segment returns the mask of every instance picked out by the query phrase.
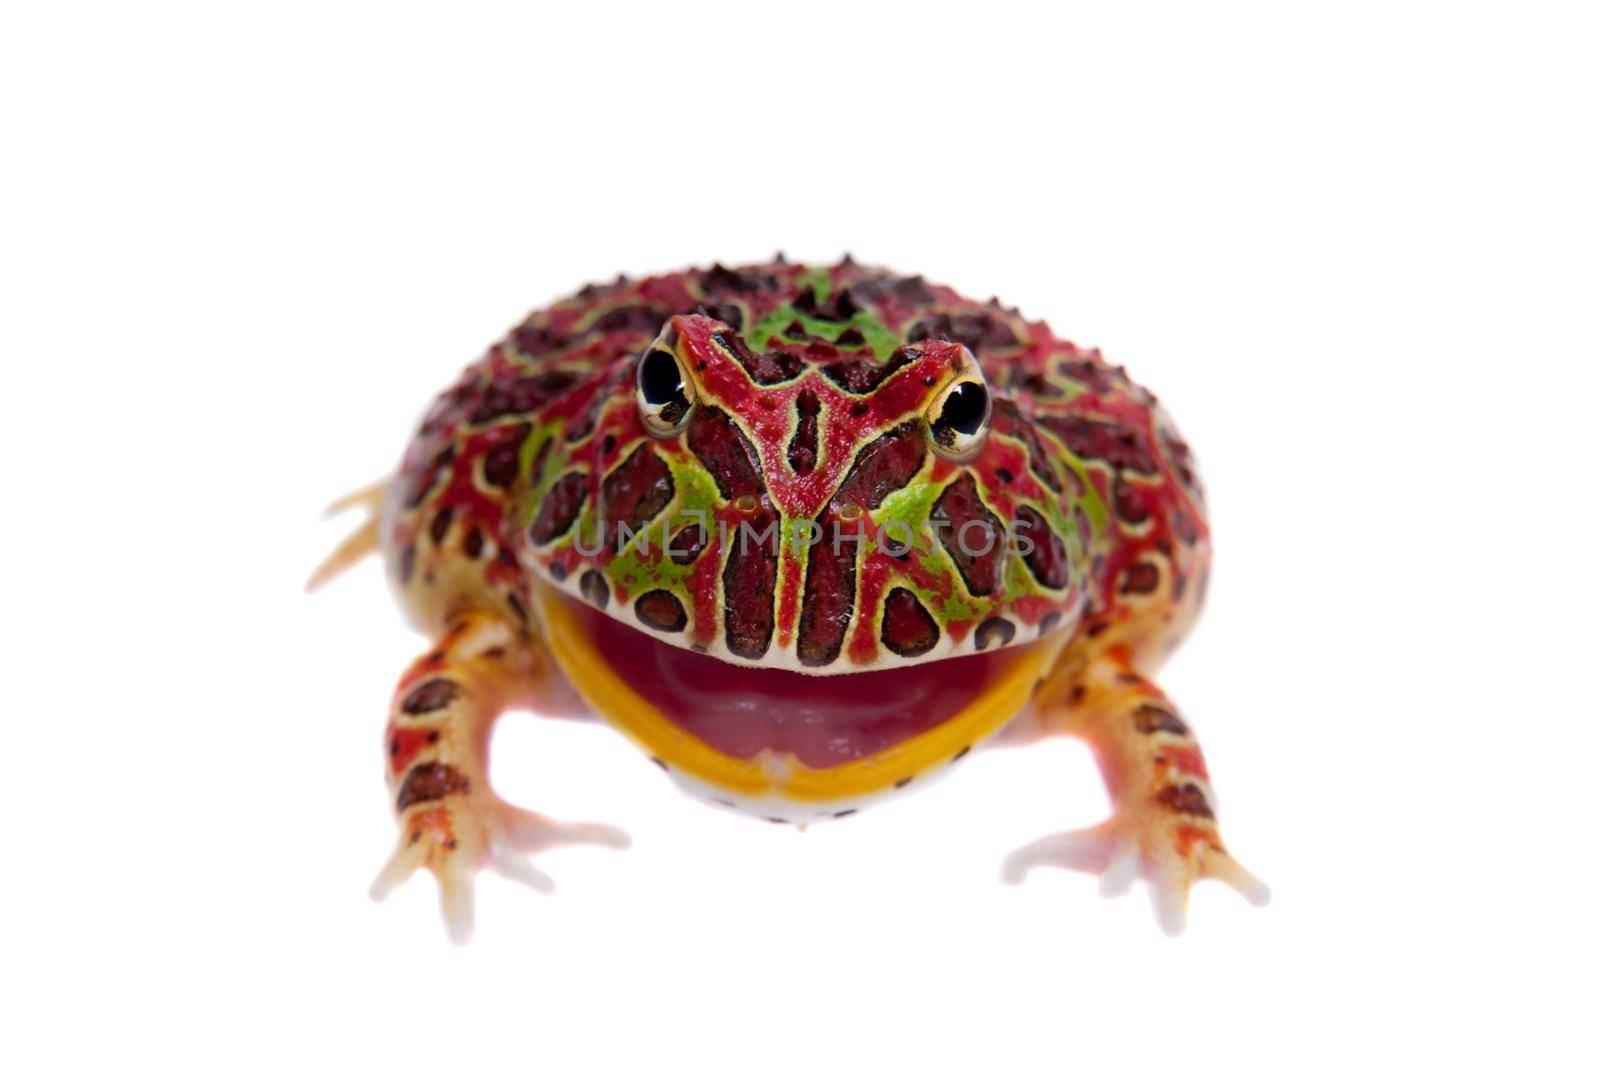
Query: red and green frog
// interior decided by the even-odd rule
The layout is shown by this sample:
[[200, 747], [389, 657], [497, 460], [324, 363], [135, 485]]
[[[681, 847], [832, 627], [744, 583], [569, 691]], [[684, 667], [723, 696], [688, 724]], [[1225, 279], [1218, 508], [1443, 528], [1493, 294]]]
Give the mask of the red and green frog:
[[1212, 546], [1193, 455], [1155, 398], [1120, 369], [994, 300], [980, 303], [924, 279], [844, 261], [819, 269], [778, 258], [765, 264], [699, 269], [590, 286], [525, 318], [432, 403], [392, 478], [351, 498], [371, 515], [312, 579], [315, 585], [374, 548], [380, 551], [404, 612], [434, 643], [399, 679], [384, 740], [399, 843], [372, 888], [379, 898], [421, 867], [436, 877], [450, 934], [471, 935], [473, 879], [484, 867], [542, 890], [551, 883], [527, 856], [563, 844], [626, 845], [612, 826], [560, 823], [497, 798], [486, 770], [492, 724], [507, 709], [593, 717], [620, 731], [687, 791], [732, 811], [794, 826], [842, 818], [940, 776], [982, 746], [1070, 734], [1091, 746], [1114, 803], [1107, 821], [1024, 844], [1002, 866], [1009, 882], [1044, 864], [1096, 873], [1109, 893], [1147, 879], [1163, 929], [1181, 931], [1191, 885], [1212, 876], [1259, 904], [1269, 893], [1222, 845], [1208, 773], [1191, 727], [1151, 677], [1192, 626], [1205, 594]]

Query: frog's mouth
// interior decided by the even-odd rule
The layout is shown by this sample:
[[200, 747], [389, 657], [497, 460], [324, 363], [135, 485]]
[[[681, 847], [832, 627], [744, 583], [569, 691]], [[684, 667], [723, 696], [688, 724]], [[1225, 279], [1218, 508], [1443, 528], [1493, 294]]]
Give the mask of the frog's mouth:
[[731, 792], [748, 795], [775, 792], [792, 801], [827, 801], [899, 786], [926, 769], [958, 757], [1001, 727], [1024, 706], [1033, 686], [1059, 651], [1060, 641], [1048, 640], [978, 655], [938, 659], [923, 664], [851, 674], [813, 675], [781, 669], [739, 665], [663, 642], [542, 584], [537, 599], [553, 655], [566, 677], [591, 708], [634, 739], [660, 761]]

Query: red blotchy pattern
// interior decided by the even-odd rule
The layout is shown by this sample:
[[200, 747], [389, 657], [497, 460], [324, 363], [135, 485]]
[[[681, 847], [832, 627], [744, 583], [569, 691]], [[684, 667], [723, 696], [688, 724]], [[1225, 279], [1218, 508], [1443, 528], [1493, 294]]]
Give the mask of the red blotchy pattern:
[[641, 531], [672, 499], [674, 488], [671, 472], [666, 462], [647, 447], [639, 447], [606, 478], [602, 486], [602, 529], [606, 532], [605, 543], [614, 548], [614, 523], [624, 523], [633, 532]]
[[[529, 570], [572, 584], [590, 568], [610, 575], [613, 611], [653, 588], [670, 587], [690, 616], [682, 638], [721, 651], [719, 635], [744, 648], [804, 648], [817, 666], [847, 654], [855, 666], [881, 665], [883, 598], [907, 586], [934, 617], [969, 615], [946, 626], [948, 637], [971, 641], [974, 622], [997, 612], [1026, 627], [1050, 618], [1097, 631], [1142, 611], [1166, 611], [1180, 630], [1200, 598], [1211, 547], [1191, 455], [1152, 397], [1122, 371], [996, 302], [980, 303], [917, 277], [898, 276], [846, 260], [824, 271], [778, 261], [738, 269], [716, 268], [594, 285], [533, 314], [461, 375], [431, 406], [395, 478], [384, 539], [391, 569], [424, 605], [451, 603], [445, 584], [473, 574], [503, 600], [517, 619], [527, 619]], [[1057, 590], [1018, 594], [988, 572], [989, 553], [965, 560], [949, 541], [922, 538], [904, 561], [830, 542], [812, 548], [817, 567], [790, 553], [774, 559], [762, 548], [745, 558], [731, 544], [676, 542], [689, 574], [663, 566], [664, 547], [653, 541], [625, 582], [609, 548], [588, 559], [564, 535], [587, 508], [631, 522], [670, 507], [673, 486], [657, 464], [688, 448], [686, 436], [658, 441], [645, 433], [632, 400], [636, 356], [659, 338], [673, 345], [702, 405], [725, 413], [729, 428], [703, 461], [729, 492], [711, 523], [746, 521], [730, 504], [747, 493], [760, 501], [752, 532], [779, 518], [816, 518], [827, 530], [847, 501], [869, 508], [883, 497], [860, 452], [904, 424], [917, 427], [932, 396], [976, 354], [994, 395], [989, 441], [980, 455], [962, 466], [921, 456], [916, 470], [944, 495], [942, 514], [953, 516], [976, 499], [1002, 525], [1016, 520], [1024, 507], [1071, 525], [1045, 539], [1043, 555], [1029, 564]], [[1060, 538], [1087, 538], [1090, 587], [1081, 591]], [[861, 314], [903, 342], [887, 360], [867, 349], [873, 330], [851, 320]], [[1097, 493], [1109, 507], [1110, 525], [1090, 530], [1082, 494]], [[754, 325], [799, 314], [809, 318], [772, 331], [754, 351]], [[518, 477], [529, 434], [542, 440], [532, 477]], [[559, 472], [553, 490], [529, 501], [524, 492], [550, 467]], [[623, 493], [608, 503], [602, 487], [624, 457]], [[854, 521], [869, 543], [878, 532], [870, 516]], [[754, 633], [734, 632], [749, 617], [761, 624]], [[955, 568], [934, 566], [929, 554], [956, 560]]]
[[739, 513], [729, 528], [728, 556], [724, 571], [724, 623], [728, 650], [745, 659], [760, 659], [768, 649], [774, 628], [774, 599], [778, 568], [778, 515], [765, 495], [756, 452], [742, 432], [719, 408], [700, 406], [688, 431], [688, 445], [716, 482], [725, 500], [755, 499], [757, 510], [753, 513]]
[[547, 494], [531, 527], [530, 536], [536, 544], [546, 543], [566, 532], [578, 515], [586, 494], [586, 477], [578, 472], [572, 472], [562, 477]]
[[391, 774], [398, 775], [412, 763], [418, 753], [431, 742], [435, 735], [432, 730], [389, 726], [386, 738]]
[[971, 593], [977, 596], [988, 596], [998, 590], [1005, 553], [1005, 532], [999, 520], [984, 505], [978, 494], [975, 481], [969, 472], [947, 486], [936, 502], [932, 515], [942, 544], [955, 563]]
[[1064, 588], [1070, 577], [1070, 566], [1066, 547], [1059, 537], [1052, 531], [1042, 515], [1027, 506], [1018, 509], [1016, 531], [1019, 544], [1026, 539], [1030, 547], [1024, 561], [1040, 583], [1054, 589]]
[[[855, 608], [855, 568], [858, 546], [854, 540], [840, 537], [844, 523], [838, 512], [844, 504], [853, 504], [868, 511], [877, 507], [891, 492], [909, 483], [925, 459], [925, 442], [919, 426], [903, 423], [863, 448], [840, 489], [818, 520], [823, 528], [821, 539], [810, 548], [797, 652], [802, 663], [815, 667], [832, 662], [838, 655]], [[877, 604], [862, 603], [863, 614], [872, 614]]]

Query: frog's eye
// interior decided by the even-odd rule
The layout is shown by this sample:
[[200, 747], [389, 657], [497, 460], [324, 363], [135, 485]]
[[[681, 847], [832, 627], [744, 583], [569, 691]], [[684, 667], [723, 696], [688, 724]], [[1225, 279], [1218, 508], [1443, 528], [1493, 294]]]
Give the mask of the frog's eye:
[[980, 375], [969, 372], [944, 388], [927, 407], [926, 418], [934, 449], [943, 458], [956, 462], [968, 461], [980, 451], [987, 435], [991, 406], [989, 389]]
[[651, 347], [639, 360], [636, 372], [636, 403], [643, 423], [652, 435], [661, 438], [672, 437], [683, 431], [687, 424], [686, 417], [695, 402], [695, 391], [676, 356], [665, 348]]

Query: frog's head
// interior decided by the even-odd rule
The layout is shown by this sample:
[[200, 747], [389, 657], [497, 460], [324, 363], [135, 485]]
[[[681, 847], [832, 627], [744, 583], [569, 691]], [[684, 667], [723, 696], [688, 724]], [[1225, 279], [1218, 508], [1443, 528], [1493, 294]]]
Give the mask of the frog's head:
[[[969, 347], [950, 337], [893, 335], [881, 325], [829, 342], [795, 329], [742, 331], [712, 314], [675, 315], [609, 379], [594, 430], [577, 445], [552, 430], [550, 446], [529, 442], [540, 455], [527, 519], [533, 565], [548, 582], [540, 608], [566, 673], [607, 691], [596, 700], [682, 705], [678, 720], [711, 702], [725, 727], [773, 712], [782, 702], [798, 700], [794, 716], [819, 715], [818, 707], [870, 706], [901, 718], [952, 716], [985, 694], [1003, 693], [1013, 713], [1058, 643], [1050, 634], [1071, 628], [1087, 599], [1086, 546], [1091, 526], [1078, 502], [1084, 486], [1016, 401], [1001, 393]], [[847, 756], [871, 750], [827, 727], [809, 742]]]

